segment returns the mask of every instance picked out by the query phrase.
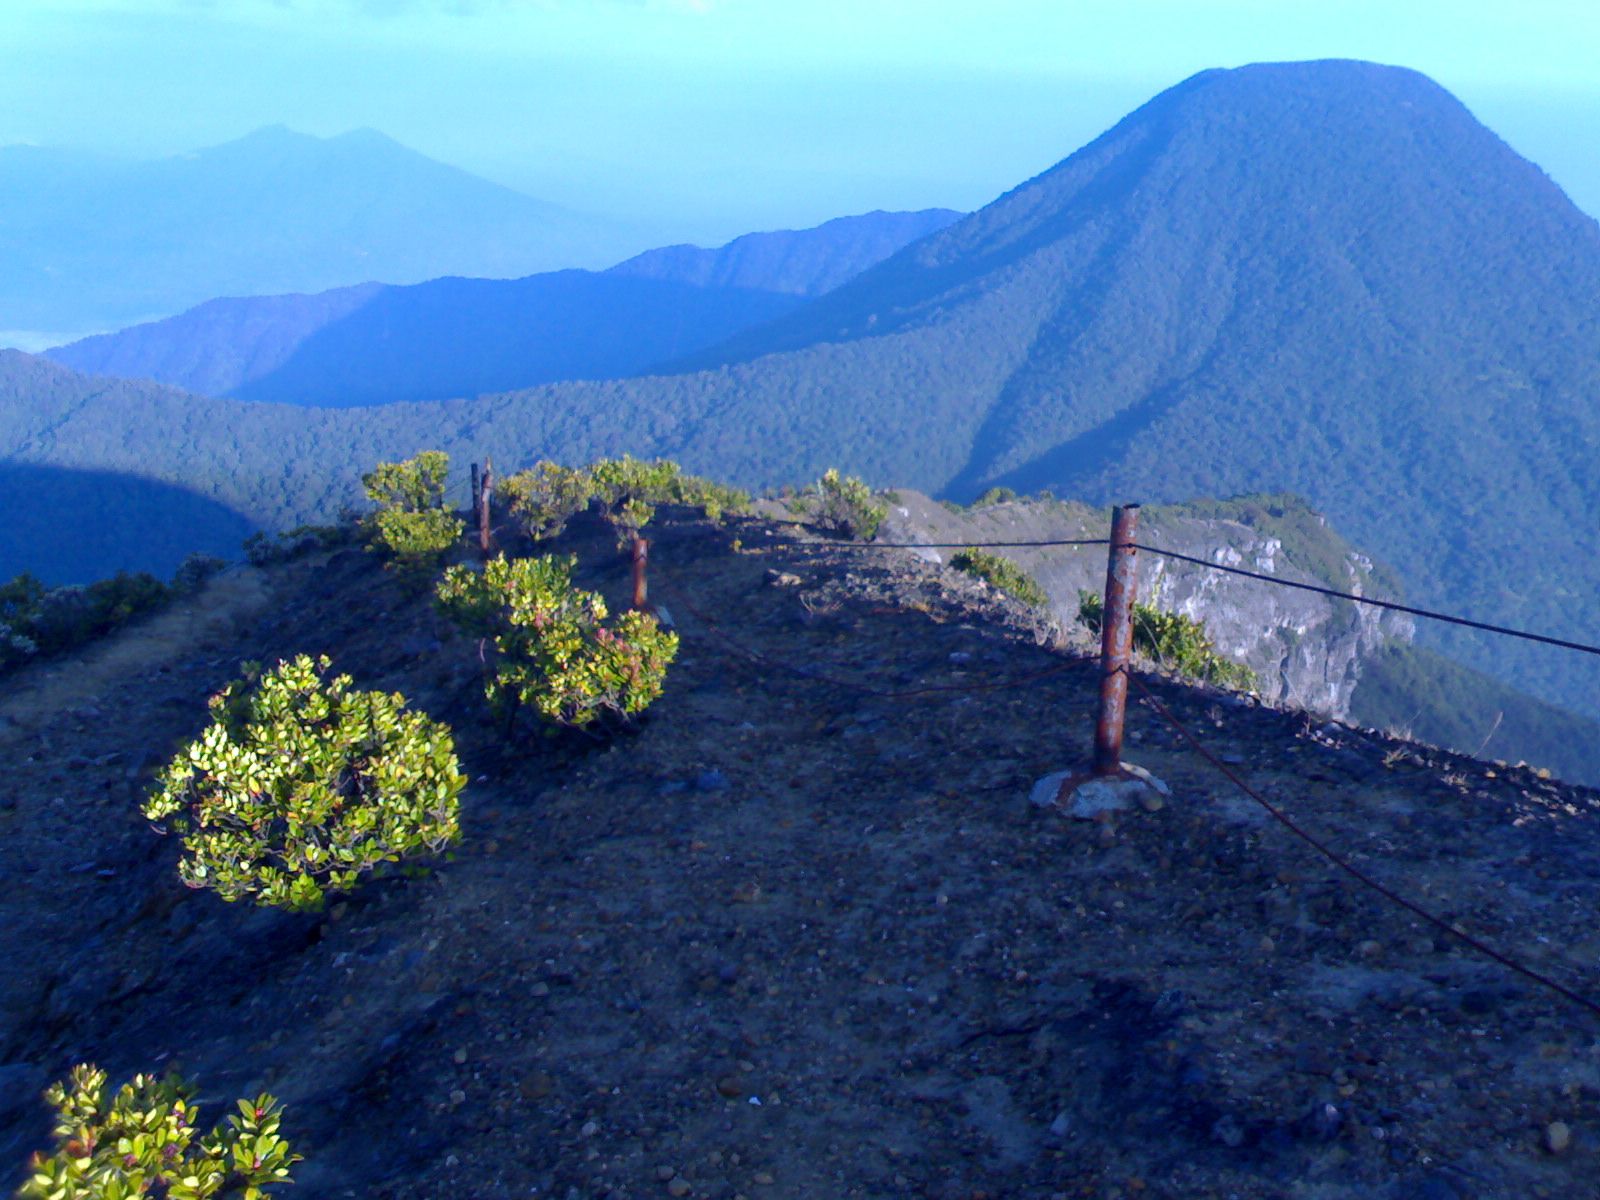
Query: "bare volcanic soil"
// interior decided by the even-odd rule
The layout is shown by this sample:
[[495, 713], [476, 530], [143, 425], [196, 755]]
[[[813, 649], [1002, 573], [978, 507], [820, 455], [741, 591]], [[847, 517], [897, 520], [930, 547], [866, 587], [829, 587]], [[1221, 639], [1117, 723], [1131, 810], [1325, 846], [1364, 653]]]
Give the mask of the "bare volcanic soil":
[[[83, 1059], [119, 1078], [175, 1065], [200, 1082], [207, 1121], [261, 1089], [286, 1100], [299, 1198], [547, 1197], [1310, 1198], [1600, 1198], [1600, 1019], [1482, 958], [1346, 877], [1291, 836], [1187, 749], [1146, 704], [1131, 706], [1127, 755], [1172, 785], [1165, 806], [1084, 822], [1029, 807], [1030, 786], [1049, 772], [1086, 765], [1095, 669], [986, 587], [899, 552], [776, 541], [796, 531], [755, 518], [722, 528], [670, 512], [653, 525], [652, 590], [684, 637], [666, 692], [637, 733], [605, 744], [495, 724], [482, 698], [477, 650], [357, 548], [224, 576], [192, 604], [73, 659], [9, 678], [0, 697], [0, 1162], [10, 1187], [51, 1123], [38, 1091]], [[249, 660], [303, 652], [327, 652], [363, 685], [396, 689], [454, 727], [470, 784], [460, 851], [432, 872], [378, 881], [317, 917], [257, 911], [178, 884], [174, 842], [154, 835], [136, 811], [152, 771], [205, 724], [204, 699]], [[1205, 743], [1306, 826], [1445, 919], [1598, 996], [1596, 794], [1149, 675], [1150, 686]], [[621, 602], [627, 568], [606, 531], [583, 526], [560, 545], [581, 555], [580, 579]]]

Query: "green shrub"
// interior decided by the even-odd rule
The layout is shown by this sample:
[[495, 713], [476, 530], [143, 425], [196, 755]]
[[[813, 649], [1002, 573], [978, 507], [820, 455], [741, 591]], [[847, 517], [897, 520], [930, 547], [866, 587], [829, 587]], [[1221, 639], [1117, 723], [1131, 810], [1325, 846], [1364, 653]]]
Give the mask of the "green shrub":
[[463, 533], [464, 522], [444, 510], [444, 493], [449, 467], [449, 456], [439, 451], [426, 451], [400, 463], [383, 463], [361, 478], [367, 497], [381, 507], [369, 520], [375, 541], [392, 555], [391, 565], [406, 575], [417, 576], [429, 572]]
[[994, 487], [989, 489], [975, 499], [971, 505], [974, 509], [1017, 500], [1017, 493], [1009, 487]]
[[118, 572], [113, 578], [92, 582], [85, 590], [88, 607], [88, 637], [99, 636], [125, 624], [134, 618], [164, 608], [173, 598], [173, 590], [149, 572]]
[[372, 520], [377, 540], [393, 557], [391, 565], [408, 572], [430, 570], [462, 534], [465, 526], [461, 519], [441, 509], [417, 511], [381, 510], [373, 515]]
[[34, 1155], [18, 1200], [132, 1200], [147, 1196], [184, 1200], [230, 1197], [261, 1200], [267, 1187], [290, 1182], [290, 1168], [302, 1159], [279, 1134], [282, 1107], [269, 1094], [238, 1102], [239, 1113], [199, 1138], [193, 1087], [174, 1075], [160, 1080], [142, 1073], [108, 1097], [105, 1072], [85, 1063], [74, 1068], [69, 1080], [53, 1085], [44, 1096], [57, 1112], [54, 1153]]
[[369, 499], [384, 508], [402, 511], [417, 511], [442, 507], [449, 468], [449, 456], [442, 451], [423, 451], [412, 458], [398, 463], [382, 463], [362, 477], [362, 484]]
[[1047, 609], [1049, 603], [1048, 596], [1033, 577], [1009, 559], [970, 546], [952, 556], [950, 566], [983, 580], [1008, 593], [1028, 606]]
[[535, 541], [558, 536], [569, 520], [586, 507], [594, 494], [594, 484], [587, 471], [569, 468], [551, 461], [540, 461], [530, 468], [509, 476], [497, 485], [496, 490], [502, 501]]
[[188, 595], [197, 592], [210, 578], [226, 568], [227, 562], [219, 557], [199, 552], [188, 554], [175, 572], [171, 586], [174, 592], [181, 595]]
[[122, 572], [113, 577], [90, 584], [48, 588], [26, 571], [0, 587], [0, 671], [8, 670], [34, 658], [65, 653], [117, 629], [136, 618], [160, 610], [170, 603], [176, 592], [150, 574]]
[[871, 540], [888, 512], [887, 505], [875, 501], [870, 487], [859, 478], [841, 475], [837, 469], [831, 467], [801, 503], [801, 511], [810, 516], [824, 530], [848, 539]]
[[701, 508], [709, 519], [719, 522], [726, 513], [740, 513], [748, 511], [751, 497], [743, 490], [698, 476], [680, 474], [675, 477], [671, 499], [678, 503]]
[[40, 650], [32, 632], [34, 623], [42, 607], [47, 591], [42, 582], [28, 572], [23, 572], [4, 584], [0, 584], [0, 672], [17, 667], [33, 658]]
[[[1161, 665], [1191, 678], [1237, 688], [1250, 688], [1256, 685], [1256, 675], [1246, 666], [1224, 657], [1217, 651], [1202, 623], [1178, 613], [1163, 612], [1150, 605], [1135, 603], [1132, 614], [1133, 644], [1135, 649]], [[1099, 594], [1080, 590], [1079, 621], [1097, 635], [1101, 629], [1103, 602]]]
[[19, 627], [33, 619], [41, 607], [48, 590], [38, 578], [25, 571], [4, 584], [0, 584], [0, 620]]
[[606, 627], [607, 607], [599, 594], [575, 589], [570, 579], [576, 560], [572, 556], [508, 559], [501, 555], [487, 562], [481, 571], [460, 565], [447, 570], [436, 591], [442, 610], [466, 632], [492, 641], [497, 655], [486, 680], [486, 694], [495, 707], [513, 717], [520, 706], [530, 706], [545, 720], [567, 727], [625, 726], [661, 694], [666, 671], [678, 649], [678, 635], [661, 630], [653, 615], [627, 611]]
[[157, 778], [158, 790], [143, 807], [150, 821], [168, 821], [185, 842], [180, 874], [187, 886], [211, 888], [227, 901], [249, 897], [260, 905], [303, 911], [321, 909], [328, 893], [350, 891], [361, 875], [414, 854], [439, 852], [459, 838], [458, 797], [464, 785], [447, 727], [407, 708], [402, 695], [352, 689], [350, 676], [326, 677], [330, 661], [302, 655], [269, 671], [247, 690], [250, 673], [209, 700], [214, 723], [181, 751]]
[[620, 541], [631, 540], [653, 516], [655, 504], [670, 501], [675, 493], [675, 485], [682, 469], [673, 461], [662, 459], [646, 461], [626, 455], [619, 459], [600, 459], [589, 466], [588, 473], [604, 517], [617, 527]]
[[626, 455], [617, 459], [600, 459], [579, 470], [544, 460], [504, 480], [496, 490], [535, 540], [557, 536], [572, 517], [597, 500], [603, 516], [617, 528], [620, 544], [628, 544], [651, 519], [658, 504], [682, 504], [701, 508], [711, 520], [719, 520], [726, 511], [742, 511], [749, 506], [748, 493], [699, 477], [685, 474], [677, 463], [667, 459], [641, 460]]

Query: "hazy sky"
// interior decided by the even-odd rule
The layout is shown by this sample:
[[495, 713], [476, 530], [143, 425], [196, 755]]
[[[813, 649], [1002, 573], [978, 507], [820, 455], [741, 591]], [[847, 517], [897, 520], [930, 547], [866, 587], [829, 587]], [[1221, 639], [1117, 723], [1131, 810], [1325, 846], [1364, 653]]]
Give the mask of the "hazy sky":
[[1523, 154], [1538, 162], [1591, 214], [1600, 209], [1600, 4], [1548, 0], [1105, 0], [257, 0], [0, 0], [0, 141], [69, 145], [140, 156], [167, 155], [227, 140], [272, 122], [323, 135], [370, 125], [423, 152], [567, 206], [640, 222], [642, 241], [719, 241], [748, 230], [802, 225], [870, 208], [975, 207], [1067, 155], [1156, 92], [1205, 67], [1300, 58], [1353, 57], [1412, 66], [1436, 78]]

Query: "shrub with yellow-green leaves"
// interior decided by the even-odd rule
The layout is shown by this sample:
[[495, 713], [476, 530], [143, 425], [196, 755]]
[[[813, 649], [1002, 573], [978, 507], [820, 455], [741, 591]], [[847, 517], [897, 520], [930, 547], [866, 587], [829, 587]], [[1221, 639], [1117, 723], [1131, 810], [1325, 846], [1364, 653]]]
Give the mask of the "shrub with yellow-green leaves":
[[432, 569], [463, 533], [464, 522], [444, 509], [444, 494], [449, 468], [449, 455], [439, 451], [426, 451], [400, 463], [382, 463], [361, 478], [367, 497], [381, 507], [368, 520], [376, 542], [392, 556], [391, 564], [406, 575], [421, 575]]
[[558, 536], [571, 518], [586, 508], [594, 494], [594, 485], [587, 471], [568, 467], [544, 459], [532, 467], [509, 476], [496, 486], [497, 495], [535, 541]]
[[192, 1086], [174, 1075], [161, 1079], [142, 1074], [108, 1095], [105, 1072], [85, 1063], [74, 1068], [69, 1080], [53, 1085], [44, 1095], [57, 1114], [54, 1153], [34, 1155], [18, 1200], [127, 1200], [155, 1196], [178, 1200], [262, 1200], [268, 1187], [290, 1183], [290, 1168], [302, 1159], [279, 1134], [282, 1108], [269, 1094], [238, 1102], [238, 1113], [200, 1137]]
[[248, 679], [229, 685], [209, 701], [214, 722], [158, 775], [158, 790], [144, 803], [144, 814], [182, 836], [185, 853], [178, 870], [187, 886], [212, 889], [227, 901], [249, 898], [260, 905], [308, 912], [322, 908], [327, 894], [351, 891], [362, 875], [415, 855], [438, 853], [459, 838], [458, 798], [465, 785], [448, 727], [408, 708], [402, 694], [355, 690], [348, 675], [329, 676], [330, 660], [302, 655], [268, 670], [251, 689]]
[[686, 474], [677, 463], [667, 459], [642, 460], [626, 455], [620, 458], [597, 460], [583, 468], [570, 468], [546, 460], [506, 478], [496, 490], [535, 541], [557, 536], [568, 520], [597, 501], [602, 516], [617, 529], [621, 544], [627, 544], [648, 524], [660, 504], [682, 504], [701, 508], [711, 520], [719, 520], [726, 511], [741, 511], [749, 506], [749, 494], [704, 478]]
[[586, 468], [603, 515], [619, 530], [619, 541], [626, 543], [647, 524], [660, 504], [682, 504], [700, 507], [712, 521], [719, 520], [725, 511], [741, 511], [748, 506], [749, 498], [746, 493], [701, 477], [685, 474], [677, 463], [668, 459], [640, 460], [624, 454], [623, 458], [598, 460]]
[[824, 530], [845, 538], [856, 540], [871, 540], [888, 513], [887, 505], [876, 500], [871, 488], [859, 478], [843, 475], [835, 468], [829, 468], [807, 495], [800, 500], [798, 507]]
[[[1225, 657], [1216, 648], [1202, 623], [1176, 612], [1165, 612], [1147, 604], [1135, 603], [1131, 615], [1133, 648], [1160, 665], [1191, 678], [1236, 688], [1252, 688], [1257, 682], [1254, 672], [1248, 667]], [[1094, 634], [1100, 634], [1103, 618], [1103, 600], [1099, 594], [1080, 590], [1079, 621]]]
[[951, 556], [951, 567], [981, 579], [1006, 592], [1030, 607], [1047, 608], [1049, 604], [1048, 596], [1033, 576], [1009, 559], [974, 547], [968, 547]]
[[549, 722], [572, 728], [625, 727], [661, 694], [666, 672], [678, 649], [678, 635], [661, 629], [654, 616], [630, 610], [607, 625], [608, 608], [600, 595], [573, 587], [574, 556], [507, 559], [501, 554], [478, 570], [460, 565], [447, 570], [436, 591], [441, 609], [463, 630], [493, 643], [495, 656], [486, 680], [486, 694], [495, 707], [513, 717], [519, 707], [528, 706]]

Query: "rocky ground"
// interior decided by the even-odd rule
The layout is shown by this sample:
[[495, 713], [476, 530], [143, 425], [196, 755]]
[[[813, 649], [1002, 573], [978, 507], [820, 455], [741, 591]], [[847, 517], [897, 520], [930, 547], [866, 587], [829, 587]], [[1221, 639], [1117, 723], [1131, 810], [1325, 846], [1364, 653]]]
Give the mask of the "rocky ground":
[[[224, 576], [196, 601], [66, 663], [45, 664], [0, 683], [0, 930], [0, 1164], [15, 1178], [50, 1124], [37, 1092], [80, 1059], [99, 1061], [116, 1077], [176, 1064], [200, 1082], [207, 1112], [219, 1118], [233, 1097], [268, 1088], [286, 1100], [300, 1197], [849, 1197], [1343, 1198], [1600, 1197], [1600, 1019], [1507, 972], [1362, 888], [1295, 841], [1180, 742], [1146, 704], [1131, 706], [1127, 755], [1172, 785], [1165, 805], [1082, 822], [1029, 806], [1036, 779], [1086, 762], [1096, 683], [1093, 665], [983, 586], [905, 554], [776, 541], [796, 531], [758, 518], [722, 529], [669, 513], [654, 526], [652, 598], [668, 607], [684, 639], [665, 694], [639, 734], [605, 745], [504, 731], [486, 718], [475, 651], [357, 548]], [[175, 845], [152, 834], [136, 810], [151, 771], [205, 723], [204, 699], [249, 660], [323, 651], [365, 685], [398, 689], [455, 728], [470, 784], [459, 853], [429, 876], [379, 882], [316, 917], [257, 912], [178, 885]], [[1597, 797], [1518, 769], [1473, 761], [1150, 676], [1151, 687], [1200, 738], [1273, 800], [1385, 882], [1578, 989], [1599, 996]], [[603, 529], [569, 534], [586, 582], [621, 600], [626, 568]]]

